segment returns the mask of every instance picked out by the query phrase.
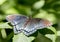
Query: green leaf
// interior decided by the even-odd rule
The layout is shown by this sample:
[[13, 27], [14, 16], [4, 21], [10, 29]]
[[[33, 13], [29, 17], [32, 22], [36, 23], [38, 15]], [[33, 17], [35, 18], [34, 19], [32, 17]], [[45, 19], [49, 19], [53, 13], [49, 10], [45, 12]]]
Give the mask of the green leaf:
[[35, 37], [28, 37], [26, 36], [22, 33], [21, 33], [17, 35], [14, 35], [13, 40], [13, 42], [30, 42], [35, 39], [33, 38]]
[[51, 42], [55, 42], [55, 41], [57, 37], [57, 32], [55, 28], [51, 26], [52, 27], [49, 27], [47, 28], [54, 32], [54, 34], [46, 34], [45, 36], [51, 39], [53, 41]]
[[35, 3], [34, 2], [33, 8], [38, 9], [42, 8], [44, 5], [45, 1], [43, 0], [41, 0], [39, 1]]
[[57, 30], [57, 35], [56, 42], [60, 42], [60, 29], [58, 32]]
[[4, 23], [0, 23], [0, 29], [7, 28], [12, 29], [12, 27], [8, 25], [8, 22]]
[[50, 39], [39, 33], [38, 34], [38, 35], [34, 41], [35, 42], [52, 42]]

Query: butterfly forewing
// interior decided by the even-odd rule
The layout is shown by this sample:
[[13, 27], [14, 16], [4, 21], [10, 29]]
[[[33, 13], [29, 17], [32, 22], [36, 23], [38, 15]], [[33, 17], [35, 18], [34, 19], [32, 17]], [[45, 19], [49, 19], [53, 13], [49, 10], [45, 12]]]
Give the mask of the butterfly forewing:
[[18, 15], [14, 14], [16, 15], [8, 15], [6, 18], [8, 21], [12, 23], [12, 25], [15, 25], [21, 23], [19, 24], [23, 24], [25, 22], [28, 17], [24, 16], [20, 15], [22, 16]]
[[15, 34], [17, 34], [21, 32], [21, 29], [23, 29], [23, 25], [24, 25], [28, 17], [24, 16], [20, 15], [22, 16], [18, 15], [9, 15], [5, 18], [10, 22], [11, 22], [11, 24], [15, 27], [13, 29]]

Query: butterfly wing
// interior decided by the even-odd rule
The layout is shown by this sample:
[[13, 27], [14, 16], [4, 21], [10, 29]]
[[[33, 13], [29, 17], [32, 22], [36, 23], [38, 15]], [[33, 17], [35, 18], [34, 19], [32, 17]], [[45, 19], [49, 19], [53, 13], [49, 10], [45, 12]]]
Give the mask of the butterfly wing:
[[24, 29], [24, 33], [25, 35], [29, 35], [33, 33], [38, 29], [42, 29], [52, 25], [52, 23], [50, 21], [38, 18], [34, 18], [29, 21]]
[[20, 33], [23, 28], [23, 26], [26, 21], [28, 17], [24, 16], [20, 15], [22, 16], [18, 15], [14, 15], [16, 14], [12, 15], [8, 15], [6, 18], [10, 23], [11, 21], [11, 24], [15, 27], [13, 29], [15, 34]]
[[[12, 23], [10, 24], [14, 25], [14, 28], [13, 29], [15, 34], [22, 32], [26, 35], [28, 36], [29, 35], [35, 32], [36, 31], [38, 30], [36, 29], [41, 29], [52, 25], [52, 23], [50, 21], [38, 18], [28, 19], [29, 18], [25, 16], [15, 15], [9, 15], [9, 17], [8, 15], [6, 19], [10, 22]], [[28, 20], [28, 21], [27, 22], [27, 20]]]

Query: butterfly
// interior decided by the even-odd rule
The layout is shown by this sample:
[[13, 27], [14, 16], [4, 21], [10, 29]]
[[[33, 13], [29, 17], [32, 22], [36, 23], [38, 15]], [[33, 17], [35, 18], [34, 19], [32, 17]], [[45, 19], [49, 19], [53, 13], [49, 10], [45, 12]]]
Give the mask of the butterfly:
[[42, 29], [50, 26], [53, 24], [51, 22], [45, 19], [37, 18], [30, 18], [26, 16], [22, 15], [15, 14], [13, 15], [8, 15], [6, 18], [6, 20], [12, 24], [13, 26], [13, 28], [14, 34], [18, 34], [22, 32], [23, 32], [23, 34], [27, 35], [27, 36], [32, 34], [38, 30], [38, 29]]

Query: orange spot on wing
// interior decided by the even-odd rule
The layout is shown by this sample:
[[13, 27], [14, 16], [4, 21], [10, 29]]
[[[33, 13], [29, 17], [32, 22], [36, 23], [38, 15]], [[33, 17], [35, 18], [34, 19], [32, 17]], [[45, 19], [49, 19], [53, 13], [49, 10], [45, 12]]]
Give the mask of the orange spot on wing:
[[45, 21], [43, 22], [46, 26], [50, 26], [51, 24], [51, 22], [47, 20], [43, 20]]

